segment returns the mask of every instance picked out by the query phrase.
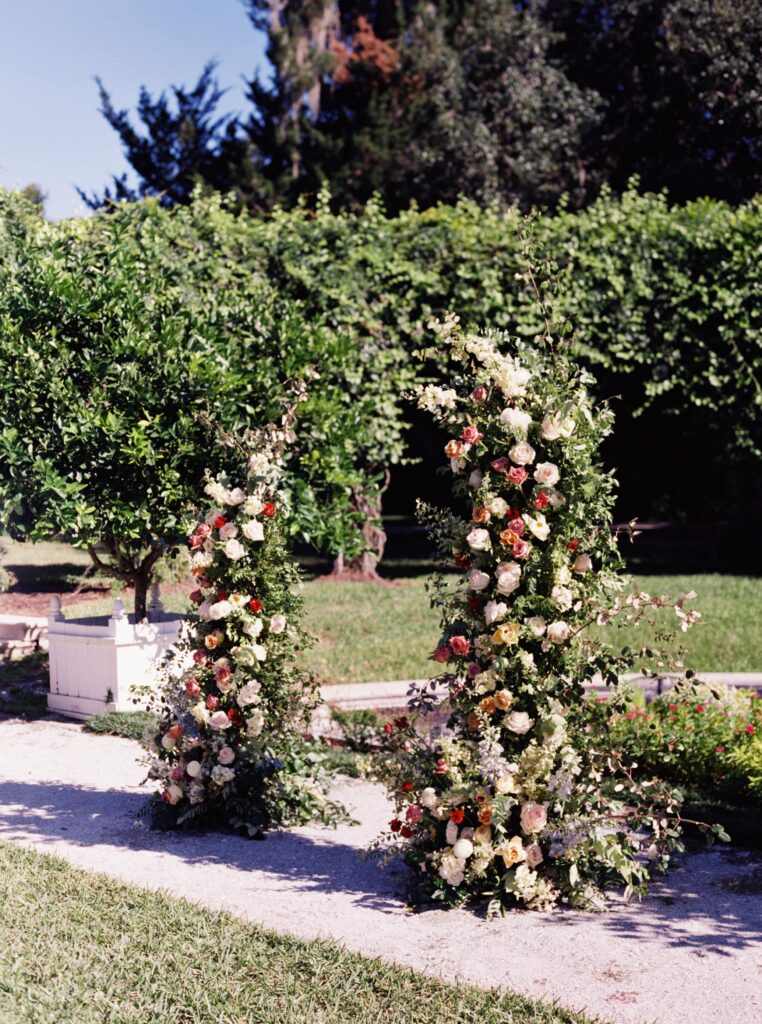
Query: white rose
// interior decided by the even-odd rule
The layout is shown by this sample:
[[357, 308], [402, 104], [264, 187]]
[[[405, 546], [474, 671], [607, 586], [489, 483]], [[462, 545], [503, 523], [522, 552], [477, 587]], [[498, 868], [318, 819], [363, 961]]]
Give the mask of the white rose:
[[551, 595], [551, 599], [561, 612], [567, 611], [572, 607], [573, 601], [573, 596], [570, 590], [563, 586], [556, 585], [552, 588]]
[[232, 606], [228, 600], [222, 600], [210, 605], [208, 611], [210, 620], [219, 620], [227, 617], [232, 612]]
[[457, 474], [462, 471], [465, 467], [466, 463], [464, 459], [460, 458], [450, 458], [450, 467], [453, 474]]
[[257, 661], [262, 662], [266, 661], [266, 650], [263, 646], [256, 644], [251, 645], [251, 650], [255, 657]]
[[534, 478], [540, 485], [551, 487], [555, 485], [560, 480], [560, 473], [558, 468], [555, 464], [548, 462], [537, 464], [534, 474]]
[[474, 490], [478, 490], [482, 482], [483, 476], [480, 470], [476, 469], [471, 472], [468, 481], [469, 486]]
[[204, 621], [209, 621], [210, 617], [210, 610], [211, 606], [209, 600], [205, 600], [197, 607], [196, 612], [197, 616]]
[[257, 618], [247, 618], [244, 622], [242, 627], [244, 634], [250, 637], [255, 638], [260, 635], [263, 629], [263, 623], [261, 619]]
[[244, 595], [239, 593], [234, 593], [229, 595], [228, 599], [232, 607], [237, 610], [243, 609], [248, 603], [250, 599], [248, 595]]
[[465, 860], [473, 854], [474, 847], [470, 839], [464, 838], [459, 838], [453, 846], [452, 851], [453, 855], [461, 860]]
[[454, 821], [449, 820], [446, 827], [445, 838], [447, 843], [452, 846], [457, 841], [458, 835], [458, 828]]
[[526, 442], [519, 442], [510, 449], [508, 454], [512, 462], [520, 466], [526, 465], [534, 461], [536, 454], [535, 450]]
[[191, 760], [186, 766], [186, 772], [188, 776], [192, 778], [196, 778], [200, 774], [201, 770], [201, 764], [196, 760]]
[[502, 411], [500, 415], [500, 423], [507, 427], [518, 435], [526, 435], [532, 421], [531, 417], [528, 413], [509, 407]]
[[262, 523], [258, 520], [252, 519], [242, 525], [242, 531], [244, 535], [248, 540], [253, 542], [262, 541], [264, 538], [264, 528]]
[[466, 537], [466, 541], [472, 550], [481, 551], [486, 551], [490, 549], [491, 545], [490, 536], [487, 530], [480, 528], [473, 528]]
[[522, 735], [528, 732], [532, 727], [534, 723], [527, 712], [517, 711], [513, 711], [505, 718], [505, 726], [510, 730], [518, 735]]
[[419, 798], [419, 802], [422, 806], [430, 809], [436, 806], [438, 799], [437, 793], [433, 787], [427, 787], [422, 790]]
[[269, 623], [269, 631], [274, 634], [279, 634], [285, 629], [287, 620], [285, 616], [281, 614], [277, 614], [272, 616]]
[[491, 577], [486, 573], [478, 569], [471, 569], [468, 575], [468, 581], [470, 589], [477, 591], [483, 590], [491, 583]]
[[593, 565], [591, 556], [586, 553], [581, 553], [576, 558], [573, 564], [573, 572], [580, 574], [585, 574], [591, 571]]
[[464, 878], [465, 868], [465, 861], [458, 858], [447, 852], [442, 859], [439, 868], [439, 874], [446, 882], [452, 886], [457, 886], [461, 884]]
[[568, 624], [562, 621], [558, 621], [550, 624], [547, 628], [547, 637], [552, 643], [561, 644], [565, 642], [571, 634], [571, 630]]
[[247, 736], [256, 737], [260, 735], [264, 726], [264, 715], [256, 708], [247, 719]]
[[484, 611], [486, 624], [489, 626], [503, 619], [506, 615], [508, 611], [508, 606], [503, 602], [497, 602], [491, 599], [485, 606]]
[[223, 550], [227, 557], [234, 561], [236, 561], [242, 558], [246, 555], [246, 551], [242, 544], [236, 539], [234, 538], [227, 541], [224, 546]]
[[235, 524], [228, 522], [219, 529], [219, 536], [220, 540], [225, 541], [233, 538], [237, 536], [238, 530]]
[[227, 504], [232, 505], [238, 505], [242, 503], [246, 500], [247, 495], [239, 486], [227, 492], [226, 499], [227, 497]]
[[239, 692], [236, 698], [238, 705], [242, 707], [258, 702], [261, 685], [257, 680], [251, 680], [243, 686]]
[[544, 417], [541, 426], [541, 433], [543, 438], [547, 440], [555, 440], [562, 436], [569, 437], [574, 432], [575, 424], [572, 417], [568, 417], [562, 420], [558, 414], [549, 414]]
[[546, 629], [546, 620], [541, 616], [534, 616], [525, 620], [526, 624], [537, 637], [542, 636]]
[[496, 571], [497, 588], [498, 592], [506, 596], [508, 596], [518, 588], [520, 584], [521, 570], [519, 563], [515, 562], [508, 562], [499, 564]]
[[522, 516], [531, 533], [539, 540], [546, 540], [550, 531], [550, 527], [544, 515], [539, 512], [533, 516], [526, 513]]

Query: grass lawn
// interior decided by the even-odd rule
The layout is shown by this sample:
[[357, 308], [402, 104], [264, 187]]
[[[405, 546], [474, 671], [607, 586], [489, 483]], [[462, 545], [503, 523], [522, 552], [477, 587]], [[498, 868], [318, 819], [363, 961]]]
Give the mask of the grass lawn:
[[[319, 641], [307, 656], [308, 663], [325, 683], [362, 682], [426, 677], [433, 667], [428, 657], [439, 637], [438, 614], [429, 608], [422, 576], [396, 580], [392, 586], [326, 581], [306, 583], [305, 592], [308, 629]], [[638, 576], [636, 585], [652, 594], [665, 593], [677, 596], [692, 589], [699, 594], [693, 605], [703, 613], [703, 622], [681, 638], [686, 646], [686, 665], [698, 671], [762, 672], [762, 578], [718, 575]], [[23, 578], [24, 590], [79, 576], [87, 564], [87, 556], [64, 544], [13, 544], [4, 540], [10, 551], [4, 562]], [[621, 630], [611, 626], [601, 633], [621, 645], [638, 646], [650, 638], [645, 626]], [[113, 595], [67, 606], [67, 616], [109, 614], [113, 604]], [[183, 593], [169, 593], [163, 599], [168, 610], [183, 612], [189, 605]], [[122, 594], [126, 608], [132, 607], [129, 591]], [[677, 622], [671, 613], [664, 621], [671, 625]]]
[[488, 992], [460, 984], [456, 987], [390, 964], [348, 953], [330, 942], [305, 942], [273, 934], [223, 913], [202, 910], [187, 901], [166, 897], [70, 867], [65, 861], [0, 842], [0, 1020], [5, 1024], [175, 1024], [365, 1024], [386, 1020], [406, 1024], [591, 1024], [590, 1018], [508, 993]]

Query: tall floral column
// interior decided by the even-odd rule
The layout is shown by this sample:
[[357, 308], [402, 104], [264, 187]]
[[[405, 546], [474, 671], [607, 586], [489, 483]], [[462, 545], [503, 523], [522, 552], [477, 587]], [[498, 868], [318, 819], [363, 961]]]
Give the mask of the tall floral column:
[[286, 546], [284, 524], [290, 512], [280, 487], [282, 455], [291, 431], [292, 410], [280, 427], [272, 426], [248, 437], [241, 479], [209, 479], [205, 489], [206, 501], [188, 533], [195, 587], [190, 597], [197, 608], [166, 666], [160, 729], [153, 745], [150, 774], [160, 782], [155, 818], [163, 826], [203, 825], [226, 826], [256, 834], [272, 826], [335, 817], [340, 810], [328, 800], [315, 758], [304, 757], [300, 740], [315, 699], [314, 680], [298, 666], [297, 656], [306, 644], [301, 622], [300, 573]]
[[629, 661], [588, 637], [589, 625], [630, 607], [621, 595], [626, 582], [611, 525], [613, 480], [597, 466], [597, 449], [613, 424], [609, 409], [594, 406], [587, 391], [591, 379], [549, 340], [527, 345], [501, 334], [462, 334], [455, 317], [437, 325], [438, 352], [451, 360], [453, 387], [427, 386], [419, 394], [419, 407], [429, 411], [450, 434], [443, 453], [453, 481], [452, 509], [421, 510], [443, 560], [443, 570], [433, 579], [433, 600], [442, 611], [443, 634], [432, 658], [445, 669], [438, 681], [447, 691], [451, 707], [450, 736], [430, 749], [400, 719], [394, 759], [386, 765], [399, 807], [390, 833], [403, 841], [419, 887], [427, 896], [452, 902], [484, 897], [494, 905], [550, 906], [561, 898], [586, 907], [599, 905], [603, 887], [616, 879], [631, 891], [646, 882], [649, 862], [659, 860], [675, 839], [673, 798], [660, 787], [641, 786], [618, 756], [585, 732], [583, 684], [596, 677], [614, 683]]

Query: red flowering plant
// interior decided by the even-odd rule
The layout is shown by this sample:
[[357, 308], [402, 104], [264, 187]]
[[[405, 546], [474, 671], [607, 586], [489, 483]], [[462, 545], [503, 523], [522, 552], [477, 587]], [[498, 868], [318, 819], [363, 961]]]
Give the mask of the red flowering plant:
[[318, 757], [305, 755], [300, 740], [316, 698], [315, 680], [295, 663], [307, 640], [301, 625], [301, 599], [298, 594], [299, 571], [287, 549], [283, 523], [289, 512], [280, 488], [283, 452], [291, 435], [296, 402], [279, 425], [250, 433], [242, 445], [227, 435], [224, 440], [246, 460], [246, 479], [239, 487], [229, 477], [207, 478], [207, 503], [190, 527], [188, 541], [195, 587], [190, 597], [196, 608], [165, 665], [159, 696], [160, 724], [150, 763], [150, 776], [161, 783], [154, 809], [156, 821], [165, 826], [205, 825], [234, 827], [255, 835], [272, 826], [294, 824], [316, 818], [329, 821], [342, 811], [329, 801]]
[[[451, 435], [444, 449], [453, 478], [453, 509], [420, 509], [442, 559], [442, 569], [431, 581], [432, 602], [441, 609], [443, 633], [432, 657], [445, 671], [413, 697], [411, 708], [425, 711], [443, 690], [450, 704], [448, 732], [432, 744], [423, 740], [413, 724], [394, 730], [378, 771], [391, 787], [398, 806], [388, 839], [403, 840], [422, 895], [454, 903], [486, 898], [493, 909], [516, 904], [543, 909], [562, 899], [578, 906], [601, 906], [607, 885], [620, 882], [628, 893], [643, 890], [653, 864], [665, 865], [667, 853], [679, 843], [679, 803], [669, 787], [636, 780], [630, 763], [600, 733], [586, 734], [579, 712], [584, 705], [584, 684], [596, 679], [613, 684], [640, 656], [663, 662], [657, 651], [618, 651], [587, 636], [592, 622], [638, 620], [649, 607], [669, 602], [642, 594], [624, 598], [627, 581], [611, 524], [615, 481], [597, 464], [597, 449], [612, 427], [612, 415], [606, 406], [595, 407], [587, 391], [592, 379], [569, 358], [567, 345], [555, 343], [550, 331], [531, 345], [496, 332], [480, 335], [461, 332], [454, 316], [436, 325], [439, 358], [449, 355], [455, 365], [452, 388], [427, 385], [417, 399]], [[676, 604], [683, 622], [696, 619], [683, 598]], [[600, 713], [613, 715], [623, 702], [616, 697]]]

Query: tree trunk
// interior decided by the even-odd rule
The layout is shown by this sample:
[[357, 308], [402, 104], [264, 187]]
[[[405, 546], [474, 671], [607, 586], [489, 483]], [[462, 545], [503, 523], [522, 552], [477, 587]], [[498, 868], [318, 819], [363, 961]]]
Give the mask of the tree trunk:
[[388, 486], [390, 473], [387, 469], [384, 484], [372, 497], [360, 491], [355, 492], [354, 499], [355, 507], [364, 515], [363, 535], [366, 548], [360, 556], [347, 560], [342, 552], [335, 559], [331, 575], [338, 578], [355, 579], [378, 582], [382, 580], [376, 569], [383, 556], [387, 537], [381, 521], [382, 505], [382, 495]]
[[146, 572], [136, 572], [134, 579], [135, 622], [138, 623], [147, 619], [147, 605], [148, 593], [153, 577], [153, 573], [150, 569]]

